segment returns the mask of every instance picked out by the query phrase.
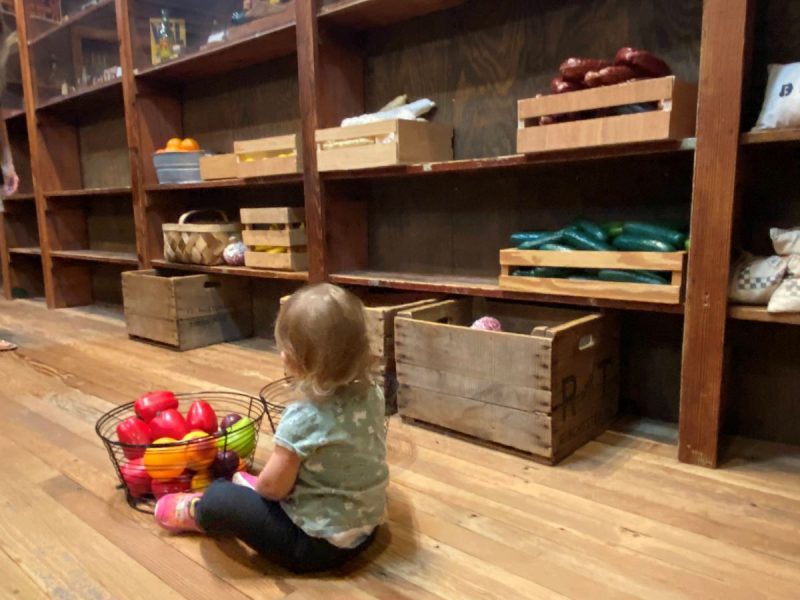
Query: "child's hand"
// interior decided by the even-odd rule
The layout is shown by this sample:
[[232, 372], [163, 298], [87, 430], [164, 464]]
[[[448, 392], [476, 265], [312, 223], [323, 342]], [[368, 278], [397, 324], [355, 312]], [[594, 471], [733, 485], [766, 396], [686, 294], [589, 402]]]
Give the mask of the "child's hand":
[[234, 484], [249, 488], [255, 490], [258, 477], [248, 473], [245, 471], [238, 471], [233, 475], [232, 481]]

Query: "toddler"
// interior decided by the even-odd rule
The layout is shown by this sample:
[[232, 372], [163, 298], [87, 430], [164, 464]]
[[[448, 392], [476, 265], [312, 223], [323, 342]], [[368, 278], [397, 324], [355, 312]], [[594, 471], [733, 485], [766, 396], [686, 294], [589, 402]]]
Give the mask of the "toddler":
[[262, 554], [295, 572], [319, 571], [338, 567], [367, 547], [384, 515], [388, 477], [385, 447], [385, 406], [382, 392], [369, 376], [370, 356], [362, 303], [351, 293], [329, 283], [306, 287], [293, 294], [280, 311], [274, 332], [287, 372], [294, 377], [304, 400], [288, 405], [274, 434], [275, 449], [258, 478], [238, 472], [233, 483], [222, 480], [215, 481], [204, 493], [169, 494], [159, 499], [154, 513], [159, 524], [170, 531], [196, 531], [216, 535], [234, 535]]

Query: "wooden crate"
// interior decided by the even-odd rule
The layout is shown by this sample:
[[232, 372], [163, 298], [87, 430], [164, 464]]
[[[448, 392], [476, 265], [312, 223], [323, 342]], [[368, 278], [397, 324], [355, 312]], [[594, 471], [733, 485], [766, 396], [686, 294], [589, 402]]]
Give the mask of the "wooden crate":
[[[394, 328], [395, 317], [398, 313], [435, 303], [437, 299], [418, 294], [397, 292], [376, 292], [360, 290], [351, 290], [363, 301], [365, 308], [365, 319], [371, 354], [373, 358], [373, 372], [377, 382], [385, 392], [387, 416], [397, 413], [397, 381], [395, 357]], [[282, 306], [290, 296], [286, 296], [280, 299]]]
[[[305, 212], [303, 208], [282, 207], [241, 209], [240, 217], [245, 228], [243, 232], [243, 242], [248, 248], [245, 257], [245, 265], [249, 267], [281, 270], [302, 271], [308, 269], [307, 236], [304, 226]], [[255, 251], [256, 247], [284, 248], [285, 252], [275, 254], [261, 251]], [[272, 226], [279, 226], [283, 229], [271, 229]]]
[[123, 272], [122, 277], [123, 299], [128, 335], [165, 344], [182, 351], [228, 341], [251, 337], [253, 330], [252, 299], [249, 280], [241, 278], [228, 278], [204, 274], [172, 276], [158, 270]]
[[[398, 406], [402, 417], [437, 426], [487, 442], [520, 450], [551, 464], [563, 459], [604, 430], [616, 413], [618, 404], [619, 326], [614, 316], [480, 299], [461, 299], [441, 302], [399, 313], [395, 320], [395, 345], [397, 372], [399, 381]], [[472, 330], [469, 324], [483, 315], [493, 315], [503, 323], [504, 332]]]
[[316, 131], [317, 154], [319, 171], [337, 171], [426, 162], [434, 162], [452, 160], [453, 156], [452, 140], [453, 136], [453, 127], [423, 121], [389, 120], [363, 125], [325, 129]]
[[204, 181], [208, 181], [228, 179], [233, 179], [238, 177], [238, 166], [236, 154], [230, 153], [231, 154], [209, 155], [200, 157], [200, 171], [201, 177]]
[[[568, 252], [507, 249], [500, 251], [501, 274], [499, 280], [500, 288], [505, 290], [546, 294], [670, 304], [679, 304], [683, 299], [685, 279], [686, 252], [669, 252], [576, 251]], [[600, 269], [643, 270], [672, 273], [669, 285], [648, 284], [517, 276], [511, 274], [517, 267], [555, 267], [585, 269]]]
[[[518, 104], [518, 121], [517, 152], [530, 153], [622, 144], [683, 139], [695, 135], [697, 86], [669, 77], [637, 81], [567, 93], [520, 100]], [[590, 118], [574, 121], [541, 125], [536, 124], [541, 116], [550, 116], [651, 102], [658, 102], [657, 110], [624, 115]]]
[[274, 176], [284, 174], [301, 173], [303, 169], [302, 155], [296, 134], [273, 137], [234, 142], [234, 152], [237, 158], [237, 176], [241, 178], [250, 178]]

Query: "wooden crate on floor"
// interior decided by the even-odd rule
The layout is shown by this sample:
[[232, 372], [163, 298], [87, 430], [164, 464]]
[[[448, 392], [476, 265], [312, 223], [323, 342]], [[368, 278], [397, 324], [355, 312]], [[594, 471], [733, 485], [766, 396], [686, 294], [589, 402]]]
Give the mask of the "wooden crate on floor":
[[[697, 86], [682, 81], [673, 76], [629, 82], [566, 93], [526, 99], [518, 101], [518, 121], [517, 152], [531, 153], [601, 146], [684, 139], [695, 134]], [[538, 119], [643, 104], [654, 104], [653, 110], [620, 115], [582, 118], [572, 121], [540, 124]]]
[[[498, 286], [504, 290], [545, 294], [669, 304], [679, 304], [683, 298], [685, 283], [686, 252], [575, 251], [567, 252], [553, 251], [523, 250], [513, 249], [500, 250], [501, 273]], [[631, 271], [652, 271], [669, 273], [670, 281], [667, 285], [590, 280], [575, 280], [560, 278], [544, 278], [513, 274], [517, 268], [552, 267], [574, 269], [609, 269]]]
[[243, 233], [243, 242], [248, 248], [245, 257], [245, 265], [249, 267], [280, 270], [303, 271], [308, 268], [307, 239], [305, 228], [305, 212], [303, 208], [284, 207], [240, 209], [240, 217], [245, 229]]
[[127, 330], [130, 336], [168, 345], [182, 351], [206, 346], [218, 343], [251, 337], [253, 330], [252, 298], [249, 279], [200, 274], [192, 275], [170, 275], [162, 270], [127, 271], [122, 274], [122, 283], [124, 307]]
[[[363, 301], [365, 308], [365, 319], [371, 354], [373, 358], [373, 370], [376, 380], [383, 390], [386, 399], [387, 415], [397, 413], [397, 379], [395, 359], [394, 326], [396, 315], [401, 312], [432, 304], [438, 300], [418, 294], [397, 292], [375, 292], [360, 290], [351, 290]], [[288, 296], [281, 298], [281, 304], [284, 304]]]
[[318, 171], [333, 171], [372, 168], [376, 167], [453, 160], [453, 127], [422, 121], [395, 120], [388, 120], [369, 124], [325, 129], [316, 131], [316, 140], [318, 151]]
[[[395, 355], [399, 382], [398, 409], [403, 417], [437, 426], [487, 442], [520, 450], [551, 464], [563, 459], [604, 430], [617, 412], [619, 384], [619, 323], [612, 315], [479, 299], [462, 299], [439, 302], [399, 313], [395, 320]], [[471, 322], [484, 315], [495, 316], [503, 325], [503, 333], [470, 329]]]
[[234, 152], [236, 156], [238, 177], [246, 179], [296, 173], [301, 173], [303, 170], [302, 155], [296, 134], [234, 142]]

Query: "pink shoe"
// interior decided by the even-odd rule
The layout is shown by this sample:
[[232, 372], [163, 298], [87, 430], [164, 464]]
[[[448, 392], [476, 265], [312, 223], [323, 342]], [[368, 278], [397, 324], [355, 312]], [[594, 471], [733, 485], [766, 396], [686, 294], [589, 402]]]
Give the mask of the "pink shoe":
[[202, 532], [195, 519], [194, 512], [194, 503], [202, 497], [202, 493], [174, 493], [165, 495], [157, 501], [154, 513], [157, 523], [163, 528], [174, 533], [189, 531]]
[[257, 476], [252, 475], [244, 471], [239, 471], [233, 475], [232, 481], [234, 484], [250, 488], [255, 490], [257, 481]]

